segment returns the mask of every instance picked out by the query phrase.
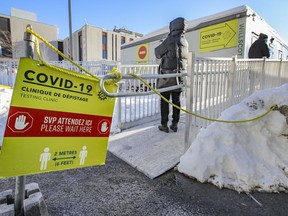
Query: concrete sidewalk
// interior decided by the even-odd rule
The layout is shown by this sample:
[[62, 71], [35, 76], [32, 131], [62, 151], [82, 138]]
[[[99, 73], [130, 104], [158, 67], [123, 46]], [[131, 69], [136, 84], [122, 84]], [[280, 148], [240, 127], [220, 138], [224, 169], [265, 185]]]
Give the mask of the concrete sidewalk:
[[170, 130], [169, 134], [158, 130], [159, 120], [151, 122], [128, 129], [121, 132], [121, 133], [110, 136], [108, 150], [115, 155], [150, 178], [152, 179], [159, 176], [177, 165], [181, 157], [184, 153], [185, 125], [185, 115], [181, 115], [180, 121], [178, 126], [178, 130], [176, 133]]

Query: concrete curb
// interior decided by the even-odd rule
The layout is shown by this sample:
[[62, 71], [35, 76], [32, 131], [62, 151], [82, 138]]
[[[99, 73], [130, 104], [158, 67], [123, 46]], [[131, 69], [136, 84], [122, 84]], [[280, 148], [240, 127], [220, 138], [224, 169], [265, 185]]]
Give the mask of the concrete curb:
[[[39, 187], [37, 183], [31, 183], [26, 185], [25, 186], [25, 191], [24, 210], [25, 216], [33, 216], [37, 215], [42, 216], [48, 216], [48, 210], [41, 193]], [[14, 201], [15, 199], [14, 194], [12, 189], [11, 189], [1, 192], [0, 193], [0, 216], [15, 216], [14, 209]]]

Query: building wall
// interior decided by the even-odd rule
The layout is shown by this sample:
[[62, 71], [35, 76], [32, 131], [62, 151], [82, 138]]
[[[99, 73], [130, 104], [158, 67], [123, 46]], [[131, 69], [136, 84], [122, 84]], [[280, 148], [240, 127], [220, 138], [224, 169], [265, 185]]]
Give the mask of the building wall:
[[[137, 37], [134, 35], [125, 34], [107, 30], [97, 27], [89, 25], [84, 25], [83, 27], [73, 33], [73, 59], [76, 61], [83, 60], [81, 61], [99, 61], [103, 60], [114, 61], [121, 61], [121, 39], [125, 38], [125, 42], [133, 40]], [[70, 46], [69, 41], [69, 37], [64, 39], [64, 54], [69, 56], [70, 52], [69, 53]], [[103, 34], [107, 35], [107, 44], [103, 46]], [[103, 48], [106, 47], [107, 51], [107, 58], [103, 58]], [[82, 35], [81, 44], [79, 44], [79, 35]], [[82, 59], [79, 54], [82, 47]]]
[[33, 30], [43, 37], [48, 41], [54, 41], [58, 39], [58, 29], [56, 26], [40, 23], [28, 20], [21, 19], [16, 17], [10, 17], [11, 31], [12, 41], [15, 42], [22, 41], [24, 33], [26, 30], [27, 25], [29, 24], [31, 25]]
[[87, 34], [86, 35], [87, 40], [84, 46], [86, 46], [87, 57], [85, 60], [89, 61], [93, 61], [102, 60], [102, 29], [86, 25]]
[[[274, 38], [273, 44], [270, 44], [271, 54], [272, 52], [271, 59], [278, 59], [280, 58], [287, 59], [288, 55], [288, 47], [287, 45], [270, 25], [266, 23], [264, 19], [258, 15], [251, 9], [247, 6], [241, 6], [236, 8], [213, 15], [188, 22], [188, 28], [185, 35], [189, 45], [189, 52], [194, 53], [196, 57], [219, 57], [230, 58], [235, 55], [239, 58], [248, 58], [248, 52], [251, 45], [261, 32], [267, 34], [269, 38]], [[168, 34], [169, 30], [168, 25], [166, 28], [162, 28], [128, 44], [122, 46], [121, 51], [121, 62], [127, 64], [149, 64], [155, 62], [159, 62], [155, 56], [154, 50]], [[139, 50], [141, 46], [147, 47], [147, 56], [144, 61], [139, 58]], [[233, 39], [229, 40], [222, 45], [218, 42], [233, 35]], [[210, 48], [206, 45], [210, 43]], [[209, 48], [202, 48], [207, 46]]]
[[[73, 60], [78, 61], [80, 60], [85, 61], [97, 61], [101, 60], [116, 61], [121, 61], [121, 47], [122, 39], [126, 38], [125, 39], [125, 43], [133, 40], [137, 37], [136, 34], [132, 34], [120, 32], [111, 31], [89, 25], [86, 25], [81, 28], [73, 33]], [[58, 28], [55, 26], [37, 22], [36, 19], [36, 14], [31, 13], [35, 19], [25, 19], [25, 16], [19, 17], [14, 16], [0, 15], [1, 16], [9, 19], [11, 38], [14, 47], [13, 58], [18, 58], [24, 56], [24, 42], [23, 44], [24, 33], [28, 24], [32, 25], [32, 29], [48, 41], [52, 41], [55, 43], [53, 45], [57, 48]], [[41, 45], [41, 49], [43, 49], [45, 56], [47, 60], [52, 60], [56, 61], [61, 60], [58, 55], [53, 53], [46, 49], [46, 47]], [[63, 53], [69, 57], [71, 57], [69, 37], [63, 40], [63, 49]], [[103, 48], [102, 33], [107, 34], [107, 57], [103, 59]], [[20, 11], [21, 13], [25, 15], [25, 11]]]
[[24, 37], [24, 33], [26, 30], [27, 25], [30, 24], [32, 27], [32, 29], [48, 41], [57, 41], [58, 35], [58, 28], [55, 26], [37, 22], [32, 20], [24, 19], [16, 17], [3, 15], [0, 15], [1, 17], [8, 18], [10, 21], [10, 28], [11, 38], [13, 49], [13, 58], [18, 58], [24, 56], [23, 41]]

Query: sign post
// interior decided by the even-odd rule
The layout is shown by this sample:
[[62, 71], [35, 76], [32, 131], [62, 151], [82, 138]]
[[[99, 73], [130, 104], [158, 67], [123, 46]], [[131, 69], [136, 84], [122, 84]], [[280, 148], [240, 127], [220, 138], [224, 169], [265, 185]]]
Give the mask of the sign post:
[[[25, 190], [25, 186], [26, 178], [23, 174], [23, 176], [18, 176], [16, 177], [15, 192], [15, 203], [14, 207], [15, 211], [15, 214], [20, 216], [24, 215], [24, 206]], [[34, 55], [34, 45], [35, 39], [33, 35], [27, 32], [24, 32], [25, 53], [25, 56], [29, 58], [33, 59]]]

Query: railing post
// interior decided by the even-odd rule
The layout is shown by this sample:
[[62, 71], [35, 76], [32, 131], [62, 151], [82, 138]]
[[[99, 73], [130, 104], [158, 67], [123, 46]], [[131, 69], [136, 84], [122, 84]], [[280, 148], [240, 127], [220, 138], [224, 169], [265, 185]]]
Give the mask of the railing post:
[[250, 61], [249, 64], [249, 95], [250, 95], [254, 92], [255, 86], [254, 88], [255, 78], [255, 68], [252, 67], [255, 67], [256, 64], [254, 62]]
[[[190, 112], [192, 112], [193, 104], [193, 96], [194, 78], [194, 74], [195, 58], [195, 54], [194, 54], [191, 52], [189, 52], [188, 57], [188, 65], [187, 76], [186, 89], [185, 87], [186, 93], [186, 109]], [[185, 139], [184, 152], [186, 152], [190, 146], [191, 144], [191, 122], [192, 116], [188, 114], [186, 114], [185, 117]]]
[[5, 83], [9, 86], [13, 86], [12, 79], [13, 74], [12, 71], [13, 70], [12, 67], [12, 61], [14, 60], [9, 60], [7, 66], [8, 64], [7, 79], [7, 83]]
[[231, 70], [229, 74], [228, 75], [228, 94], [229, 104], [230, 102], [229, 106], [232, 106], [234, 102], [234, 96], [233, 98], [234, 90], [234, 76], [236, 72], [237, 68], [237, 63], [236, 65], [237, 59], [237, 55], [236, 55], [232, 57], [231, 66]]
[[[17, 216], [24, 216], [24, 208], [25, 190], [25, 186], [26, 176], [20, 176], [16, 177], [15, 196], [15, 202], [14, 206], [15, 214]], [[34, 36], [27, 32], [24, 32], [25, 53], [25, 56], [33, 59], [34, 55]], [[30, 25], [26, 26], [31, 28], [31, 26]]]
[[281, 85], [281, 81], [282, 67], [282, 63], [283, 61], [281, 57], [279, 64], [278, 75], [277, 79], [278, 77], [278, 85], [280, 86]]
[[266, 71], [265, 73], [266, 63], [266, 57], [264, 57], [263, 60], [262, 68], [261, 73], [261, 77], [260, 90], [264, 89], [266, 87], [265, 84], [265, 75]]
[[[117, 127], [122, 130], [121, 115], [121, 97], [118, 97], [117, 100]], [[123, 84], [122, 87], [123, 89]]]
[[[122, 116], [121, 109], [121, 99], [122, 101], [121, 97], [118, 97], [116, 103], [117, 101], [117, 125], [116, 123], [118, 129], [122, 130], [122, 124], [121, 120], [122, 118], [121, 114]], [[119, 61], [116, 65], [118, 69], [119, 69], [122, 74], [126, 74], [121, 70], [123, 70], [122, 66], [120, 62]], [[121, 91], [125, 86], [123, 82], [123, 85], [120, 81], [119, 88]]]

